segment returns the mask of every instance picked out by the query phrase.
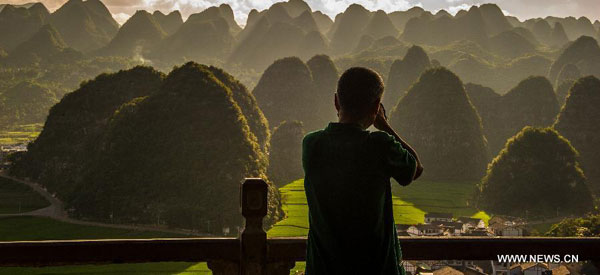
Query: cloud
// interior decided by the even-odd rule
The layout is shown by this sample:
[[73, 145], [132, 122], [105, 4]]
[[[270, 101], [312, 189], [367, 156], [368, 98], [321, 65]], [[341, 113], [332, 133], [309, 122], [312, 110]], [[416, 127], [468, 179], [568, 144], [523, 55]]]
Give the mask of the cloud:
[[122, 24], [126, 22], [126, 21], [132, 16], [126, 13], [115, 13], [117, 14], [113, 14], [113, 18], [120, 24]]

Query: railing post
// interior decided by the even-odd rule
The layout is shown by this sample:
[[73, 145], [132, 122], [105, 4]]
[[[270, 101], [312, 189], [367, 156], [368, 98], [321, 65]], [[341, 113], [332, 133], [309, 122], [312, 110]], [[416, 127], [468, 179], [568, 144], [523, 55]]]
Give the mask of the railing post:
[[267, 215], [267, 203], [268, 187], [266, 182], [259, 178], [247, 178], [241, 186], [241, 208], [242, 214], [245, 219], [245, 225], [241, 235], [240, 256], [240, 274], [245, 275], [267, 275], [266, 264], [267, 243], [266, 239], [267, 235], [263, 228], [262, 220]]

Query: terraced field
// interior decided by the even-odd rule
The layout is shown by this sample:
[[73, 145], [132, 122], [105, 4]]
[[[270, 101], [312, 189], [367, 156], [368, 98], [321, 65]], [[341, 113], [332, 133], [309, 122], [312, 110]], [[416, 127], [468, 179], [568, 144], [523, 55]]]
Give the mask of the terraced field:
[[[470, 205], [469, 201], [474, 191], [474, 182], [447, 182], [417, 181], [406, 187], [395, 184], [392, 189], [395, 221], [399, 224], [414, 224], [423, 223], [425, 213], [432, 212], [444, 212], [453, 213], [454, 217], [467, 216], [481, 218], [487, 223], [490, 217], [487, 213], [477, 210]], [[288, 217], [276, 224], [268, 233], [268, 237], [279, 237], [306, 236], [308, 232], [308, 208], [304, 191], [303, 180], [297, 180], [281, 188], [284, 210]]]

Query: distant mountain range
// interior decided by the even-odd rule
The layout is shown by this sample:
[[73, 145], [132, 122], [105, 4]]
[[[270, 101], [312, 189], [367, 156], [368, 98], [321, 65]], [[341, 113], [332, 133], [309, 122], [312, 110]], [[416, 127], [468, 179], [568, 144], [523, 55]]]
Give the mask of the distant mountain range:
[[276, 3], [264, 11], [253, 10], [249, 13], [246, 25], [242, 27], [236, 22], [232, 8], [227, 4], [211, 7], [199, 13], [190, 15], [185, 22], [178, 10], [170, 13], [138, 11], [120, 27], [101, 0], [70, 0], [51, 14], [42, 3], [30, 3], [22, 5], [0, 5], [0, 46], [8, 55], [38, 32], [43, 25], [50, 24], [57, 31], [67, 47], [91, 55], [137, 57], [149, 60], [176, 64], [183, 61], [194, 60], [198, 62], [235, 64], [260, 71], [277, 59], [289, 56], [297, 56], [305, 60], [316, 54], [338, 56], [357, 53], [375, 45], [383, 46], [401, 43], [438, 46], [443, 46], [462, 41], [471, 41], [488, 51], [506, 58], [515, 58], [535, 53], [540, 46], [558, 49], [584, 35], [598, 39], [600, 35], [600, 21], [591, 22], [587, 17], [576, 18], [572, 17], [563, 18], [551, 17], [531, 19], [522, 22], [514, 17], [505, 15], [496, 4], [485, 4], [460, 11], [454, 16], [443, 10], [434, 14], [419, 7], [388, 13], [381, 10], [371, 12], [359, 4], [353, 4], [333, 19], [319, 11], [313, 11], [304, 0], [292, 0]]

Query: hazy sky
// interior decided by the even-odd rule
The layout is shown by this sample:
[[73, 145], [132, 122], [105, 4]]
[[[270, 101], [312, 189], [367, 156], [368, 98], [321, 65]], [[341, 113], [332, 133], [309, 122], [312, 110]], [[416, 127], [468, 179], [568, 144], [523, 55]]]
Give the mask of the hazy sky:
[[[445, 9], [453, 14], [462, 9], [467, 9], [472, 5], [477, 5], [490, 2], [498, 4], [505, 13], [524, 19], [535, 17], [543, 17], [550, 15], [563, 17], [568, 16], [586, 16], [593, 21], [600, 18], [600, 0], [489, 0], [485, 1], [471, 0], [305, 0], [313, 10], [320, 10], [333, 18], [338, 13], [342, 12], [352, 3], [359, 3], [371, 10], [383, 9], [388, 12], [407, 9], [414, 6], [421, 6], [427, 10], [434, 11]], [[225, 3], [230, 4], [235, 12], [236, 19], [241, 25], [245, 24], [248, 12], [254, 8], [260, 10], [268, 8], [271, 4], [281, 1], [273, 0], [102, 0], [118, 21], [122, 23], [137, 10], [144, 9], [149, 11], [160, 10], [164, 12], [175, 10], [180, 10], [184, 16], [201, 11], [208, 7]], [[63, 4], [67, 0], [40, 0], [52, 11]], [[0, 3], [20, 4], [30, 2], [32, 0], [0, 0]]]

